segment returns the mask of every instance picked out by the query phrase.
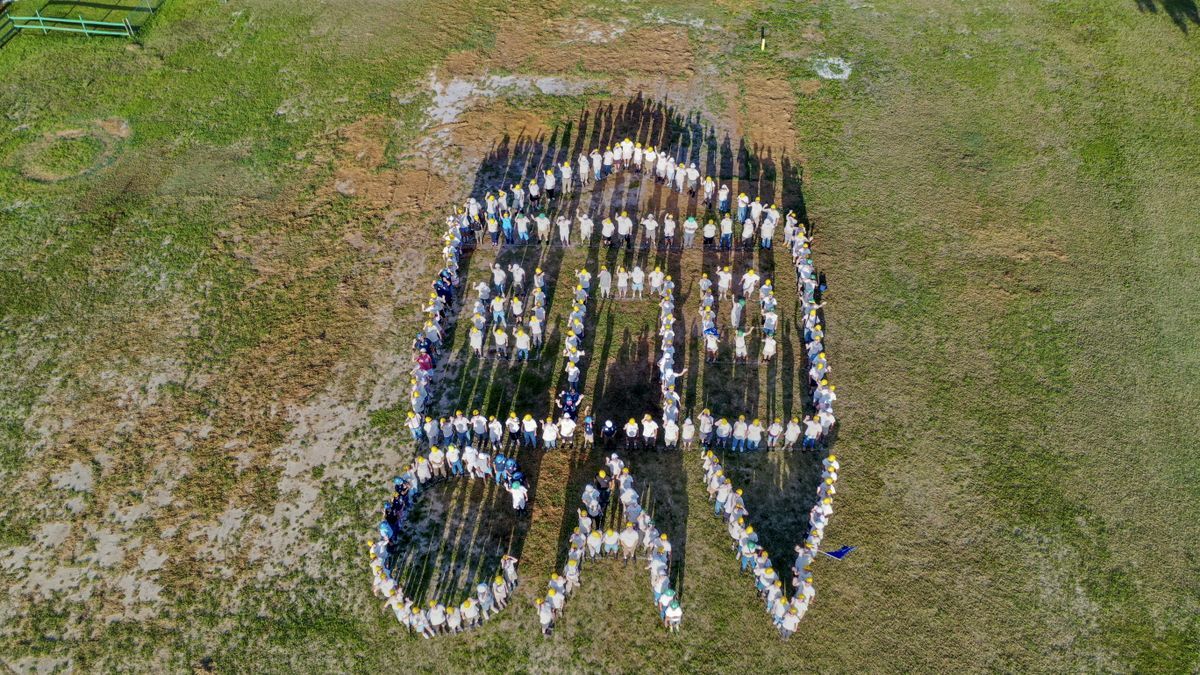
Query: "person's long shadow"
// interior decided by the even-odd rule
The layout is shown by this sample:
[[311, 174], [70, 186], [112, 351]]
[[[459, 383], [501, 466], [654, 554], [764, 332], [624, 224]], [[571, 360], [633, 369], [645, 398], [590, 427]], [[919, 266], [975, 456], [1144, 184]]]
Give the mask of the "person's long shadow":
[[1145, 13], [1157, 14], [1160, 10], [1168, 15], [1177, 28], [1186, 34], [1191, 26], [1200, 25], [1200, 8], [1194, 0], [1135, 0], [1139, 11]]

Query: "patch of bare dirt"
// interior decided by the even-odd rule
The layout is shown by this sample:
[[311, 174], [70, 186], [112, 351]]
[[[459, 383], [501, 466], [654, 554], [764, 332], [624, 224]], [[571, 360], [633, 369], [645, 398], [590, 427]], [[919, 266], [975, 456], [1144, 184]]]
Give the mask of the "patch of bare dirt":
[[386, 152], [393, 123], [383, 117], [368, 117], [336, 131], [337, 145], [334, 154], [334, 172], [330, 184], [320, 194], [327, 200], [335, 193], [355, 199], [356, 203], [369, 209], [387, 212], [392, 223], [402, 216], [414, 216], [457, 200], [451, 182], [444, 177], [425, 169], [409, 167], [393, 168], [385, 166], [387, 159]]
[[754, 72], [745, 78], [744, 100], [744, 110], [741, 121], [743, 134], [757, 144], [762, 144], [787, 152], [792, 152], [796, 144], [796, 134], [793, 122], [793, 112], [795, 108], [795, 99], [787, 80], [781, 73]]
[[479, 65], [486, 57], [477, 50], [467, 50], [452, 53], [443, 60], [439, 69], [446, 77], [469, 77], [479, 73]]
[[552, 130], [541, 117], [529, 111], [518, 109], [503, 103], [496, 103], [483, 108], [472, 109], [463, 114], [451, 134], [451, 143], [458, 151], [460, 162], [467, 173], [510, 160], [514, 160], [528, 149], [547, 142]]
[[807, 79], [797, 83], [797, 90], [802, 94], [809, 96], [815, 95], [821, 89], [821, 81], [818, 79]]
[[496, 46], [491, 60], [480, 65], [506, 69], [522, 68], [548, 73], [574, 72], [580, 68], [590, 71], [620, 74], [624, 73], [657, 74], [679, 79], [691, 76], [696, 69], [696, 55], [686, 26], [670, 24], [633, 28], [621, 22], [604, 23], [590, 19], [544, 19], [522, 15], [509, 18], [497, 31]]

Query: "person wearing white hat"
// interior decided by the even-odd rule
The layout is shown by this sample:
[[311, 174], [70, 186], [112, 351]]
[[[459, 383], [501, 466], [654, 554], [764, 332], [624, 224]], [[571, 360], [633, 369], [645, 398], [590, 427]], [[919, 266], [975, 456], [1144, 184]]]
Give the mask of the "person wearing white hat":
[[581, 152], [578, 157], [577, 163], [578, 165], [578, 171], [581, 184], [581, 188], [586, 188], [591, 177], [589, 169], [590, 165], [589, 159], [587, 155]]
[[699, 171], [695, 163], [691, 163], [686, 170], [686, 174], [688, 194], [693, 197], [696, 197], [699, 178]]

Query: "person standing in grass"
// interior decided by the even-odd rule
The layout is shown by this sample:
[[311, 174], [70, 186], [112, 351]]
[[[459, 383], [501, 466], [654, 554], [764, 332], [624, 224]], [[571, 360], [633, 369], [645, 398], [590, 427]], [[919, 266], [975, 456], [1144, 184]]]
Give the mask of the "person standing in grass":
[[624, 426], [625, 437], [625, 448], [631, 450], [636, 448], [639, 431], [638, 425], [635, 419], [631, 418]]
[[679, 426], [674, 420], [668, 419], [663, 422], [664, 444], [667, 451], [674, 451], [677, 447], [679, 436]]
[[445, 630], [446, 616], [446, 610], [444, 606], [431, 599], [428, 603], [427, 615], [430, 629], [434, 635], [442, 634]]
[[509, 589], [502, 576], [496, 576], [492, 583], [491, 588], [495, 603], [498, 609], [505, 609], [509, 595]]
[[439, 447], [435, 446], [430, 449], [429, 457], [429, 461], [432, 477], [440, 479], [446, 477], [446, 472], [445, 453]]
[[632, 291], [634, 298], [641, 299], [643, 296], [646, 275], [640, 266], [635, 265], [631, 273]]
[[538, 614], [542, 633], [544, 637], [549, 638], [552, 633], [554, 614], [553, 606], [547, 602], [546, 597], [540, 597], [535, 600], [535, 604]]
[[661, 270], [661, 266], [657, 266], [649, 273], [650, 290], [651, 294], [658, 295], [662, 295], [662, 288], [665, 275]]
[[560, 244], [564, 247], [570, 247], [570, 239], [571, 223], [569, 219], [564, 216], [559, 216], [556, 220], [556, 224], [559, 232]]
[[633, 243], [633, 230], [634, 224], [631, 218], [629, 218], [627, 212], [623, 211], [615, 218], [617, 225], [617, 233], [623, 242], [627, 250], [631, 250]]
[[582, 245], [586, 247], [589, 246], [593, 233], [594, 227], [594, 223], [590, 216], [586, 213], [577, 217], [580, 229], [580, 240]]
[[476, 601], [479, 606], [482, 620], [486, 620], [494, 613], [498, 611], [495, 605], [495, 599], [491, 592], [490, 586], [485, 582], [480, 582], [476, 588]]
[[690, 451], [693, 447], [696, 436], [696, 427], [691, 417], [687, 417], [684, 421], [680, 428], [683, 447], [683, 451]]
[[748, 358], [748, 354], [747, 337], [754, 331], [754, 327], [748, 330], [739, 330], [735, 332], [735, 361], [745, 363]]
[[415, 471], [415, 475], [418, 482], [422, 485], [430, 480], [432, 475], [429, 463], [425, 456], [418, 456], [416, 460]]
[[575, 431], [577, 426], [575, 421], [569, 416], [564, 414], [558, 422], [560, 439], [565, 446], [569, 447], [573, 445]]
[[494, 416], [490, 416], [488, 423], [488, 440], [494, 452], [501, 449], [503, 445], [503, 441], [504, 425]]
[[537, 423], [530, 414], [526, 414], [522, 421], [522, 427], [524, 444], [531, 447], [537, 447]]
[[800, 618], [797, 608], [793, 606], [788, 609], [779, 624], [781, 639], [786, 640], [798, 629]]
[[513, 501], [513, 509], [519, 512], [525, 512], [527, 505], [528, 489], [516, 480], [508, 484], [507, 489], [511, 496]]
[[531, 347], [531, 338], [522, 327], [517, 327], [514, 336], [514, 340], [516, 352], [516, 357], [518, 361], [527, 361], [529, 357], [529, 351]]
[[573, 191], [572, 176], [573, 171], [570, 162], [565, 162], [560, 166], [562, 192], [564, 195], [569, 194]]
[[544, 449], [548, 451], [556, 448], [559, 434], [559, 430], [557, 425], [552, 418], [547, 417], [543, 423], [542, 428], [542, 437]]
[[604, 536], [599, 527], [597, 527], [588, 534], [586, 543], [587, 545], [587, 554], [589, 560], [595, 560], [601, 553], [602, 542]]
[[493, 338], [498, 358], [504, 359], [508, 359], [508, 346], [509, 338], [507, 333], [504, 328], [497, 326], [493, 332]]
[[733, 429], [733, 425], [729, 422], [727, 418], [722, 418], [716, 422], [715, 427], [716, 447], [725, 448], [730, 448], [730, 441]]
[[602, 553], [603, 557], [617, 557], [619, 543], [620, 539], [618, 534], [612, 528], [608, 528], [604, 533], [602, 541], [603, 546]]
[[680, 632], [683, 613], [680, 604], [677, 600], [672, 600], [671, 604], [669, 605], [664, 614], [665, 625], [670, 631], [676, 633]]
[[514, 411], [510, 411], [510, 413], [504, 424], [507, 435], [507, 441], [510, 445], [520, 442], [521, 425], [519, 419]]
[[763, 438], [764, 430], [760, 420], [756, 418], [748, 425], [746, 432], [746, 446], [747, 450], [753, 452], [759, 450]]
[[656, 236], [658, 225], [657, 221], [652, 213], [649, 213], [641, 220], [641, 224], [645, 233], [646, 247], [651, 250], [655, 250]]
[[466, 628], [477, 628], [480, 624], [480, 613], [478, 605], [472, 599], [468, 598], [461, 605], [461, 613], [463, 617], [463, 623]]
[[577, 162], [578, 166], [578, 172], [581, 185], [581, 189], [586, 188], [588, 185], [591, 177], [589, 169], [590, 169], [590, 162], [588, 156], [582, 152], [578, 156]]
[[732, 272], [730, 266], [726, 266], [718, 269], [716, 273], [718, 281], [717, 285], [718, 289], [718, 296], [722, 301], [731, 297], [731, 290], [733, 278]]
[[434, 632], [431, 627], [425, 614], [419, 607], [415, 606], [412, 609], [412, 614], [408, 623], [412, 631], [421, 635], [426, 639], [430, 639], [434, 636]]
[[629, 562], [635, 559], [636, 555], [636, 548], [640, 538], [638, 531], [634, 528], [633, 523], [627, 522], [625, 527], [619, 535], [619, 541], [621, 548], [623, 566], [627, 566]]
[[642, 424], [642, 446], [647, 449], [654, 449], [657, 445], [658, 425], [649, 414], [643, 416]]

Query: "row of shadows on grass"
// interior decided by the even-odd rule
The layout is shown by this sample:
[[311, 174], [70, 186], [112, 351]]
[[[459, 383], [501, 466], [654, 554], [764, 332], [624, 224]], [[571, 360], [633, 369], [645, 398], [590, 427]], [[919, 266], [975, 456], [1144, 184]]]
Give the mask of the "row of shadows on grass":
[[[566, 250], [557, 244], [557, 228], [552, 226], [551, 245], [504, 246], [494, 253], [485, 241], [472, 255], [493, 256], [503, 267], [518, 261], [527, 270], [526, 290], [531, 289], [535, 266], [547, 274], [547, 318], [544, 346], [537, 361], [522, 362], [475, 358], [466, 339], [450, 359], [459, 366], [457, 381], [438, 383], [454, 403], [442, 412], [476, 410], [503, 420], [511, 410], [543, 419], [554, 412], [554, 397], [566, 384], [562, 355], [563, 325], [574, 283], [574, 266], [584, 265], [595, 274], [602, 263], [615, 273], [618, 266], [661, 267], [676, 280], [677, 360], [690, 370], [681, 383], [685, 414], [697, 414], [702, 403], [719, 415], [765, 409], [768, 416], [789, 417], [808, 405], [807, 392], [794, 392], [797, 372], [806, 369], [792, 342], [799, 335], [798, 302], [788, 251], [777, 270], [774, 251], [681, 251], [682, 218], [694, 213], [699, 221], [720, 217], [695, 197], [674, 192], [632, 172], [622, 172], [580, 191], [563, 194], [544, 208], [549, 218], [588, 212], [597, 223], [593, 239]], [[479, 167], [471, 194], [476, 196], [542, 175], [546, 169], [570, 162], [575, 169], [577, 155], [618, 143], [625, 138], [673, 151], [675, 157], [730, 187], [731, 194], [756, 194], [807, 221], [798, 170], [788, 157], [769, 148], [722, 138], [695, 113], [688, 115], [638, 94], [621, 105], [605, 104], [582, 110], [578, 118], [547, 134], [504, 136], [496, 142]], [[415, 512], [399, 576], [413, 597], [425, 597], [420, 588], [467, 589], [491, 576], [504, 552], [521, 558], [529, 526], [513, 516], [506, 492], [471, 481], [470, 488], [436, 489]], [[581, 368], [588, 374], [583, 407], [617, 423], [661, 411], [654, 362], [660, 357], [656, 302], [648, 299], [635, 304], [601, 300], [593, 280]], [[731, 341], [726, 338], [717, 364], [705, 364], [699, 325], [690, 319], [698, 308], [697, 274], [683, 269], [697, 254], [710, 272], [719, 264], [734, 265], [735, 274], [752, 265], [766, 278], [775, 277], [781, 299], [779, 353], [767, 370], [767, 388], [759, 388], [759, 368], [733, 364]], [[725, 463], [745, 495], [760, 536], [781, 566], [790, 559], [792, 545], [802, 537], [820, 469], [816, 457], [798, 451], [729, 457]], [[624, 453], [646, 505], [675, 547], [672, 586], [682, 590], [686, 562], [688, 490], [683, 453]], [[637, 221], [645, 213], [675, 212], [680, 221], [674, 248], [657, 247], [603, 247], [599, 239], [600, 219], [623, 210]], [[573, 448], [566, 457], [565, 502], [561, 509], [556, 570], [564, 564], [567, 538], [575, 526], [578, 495], [601, 467], [608, 448]], [[531, 504], [543, 509], [555, 508], [537, 503], [544, 452], [521, 450], [517, 456], [529, 483]], [[470, 285], [490, 278], [467, 275], [461, 295], [471, 297]], [[468, 316], [460, 316], [453, 331], [469, 325]], [[484, 275], [491, 263], [478, 265]], [[726, 302], [717, 314], [728, 314]]]

